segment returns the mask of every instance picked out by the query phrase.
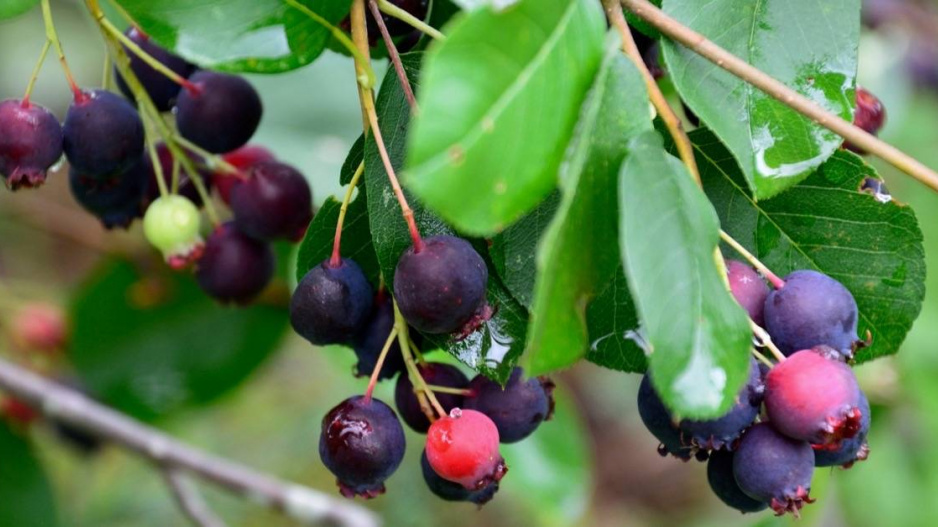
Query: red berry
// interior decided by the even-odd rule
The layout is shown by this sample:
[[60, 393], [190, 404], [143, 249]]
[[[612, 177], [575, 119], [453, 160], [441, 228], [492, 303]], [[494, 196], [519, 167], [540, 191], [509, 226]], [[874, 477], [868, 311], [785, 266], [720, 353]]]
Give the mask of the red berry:
[[212, 182], [224, 203], [230, 204], [230, 195], [234, 186], [244, 180], [247, 174], [253, 166], [261, 162], [276, 161], [276, 157], [265, 147], [250, 144], [223, 155], [222, 159], [239, 170], [242, 174], [235, 174], [223, 171], [215, 171], [212, 176]]
[[39, 416], [38, 412], [31, 407], [19, 400], [11, 397], [0, 400], [0, 415], [12, 422], [24, 425], [28, 425], [37, 419]]
[[53, 351], [63, 348], [67, 338], [67, 324], [65, 315], [61, 308], [53, 305], [37, 303], [24, 306], [14, 317], [10, 326], [11, 337], [15, 345], [24, 350]]
[[[881, 128], [885, 125], [886, 113], [883, 103], [874, 95], [862, 87], [857, 87], [856, 92], [856, 110], [854, 116], [854, 125], [873, 135], [877, 135]], [[862, 155], [867, 153], [864, 150], [846, 141], [844, 147], [854, 152]]]
[[427, 458], [434, 471], [443, 478], [458, 483], [471, 490], [478, 490], [499, 481], [508, 470], [499, 452], [499, 437], [497, 428], [492, 420], [480, 412], [472, 410], [461, 410], [457, 408], [432, 424], [428, 432], [426, 447]]
[[29, 102], [20, 100], [5, 100], [0, 103], [0, 175], [11, 189], [38, 187], [45, 182], [47, 169], [57, 162], [62, 155], [62, 128], [55, 116], [47, 109]]

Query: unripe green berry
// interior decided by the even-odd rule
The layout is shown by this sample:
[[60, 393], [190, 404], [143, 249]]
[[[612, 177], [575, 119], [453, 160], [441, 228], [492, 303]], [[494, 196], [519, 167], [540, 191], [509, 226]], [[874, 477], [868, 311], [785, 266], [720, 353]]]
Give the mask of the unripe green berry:
[[204, 249], [204, 241], [200, 234], [200, 215], [196, 206], [188, 199], [179, 195], [167, 195], [159, 198], [148, 206], [143, 222], [144, 233], [148, 241], [155, 247], [162, 252], [168, 264], [175, 269], [181, 269], [198, 259]]

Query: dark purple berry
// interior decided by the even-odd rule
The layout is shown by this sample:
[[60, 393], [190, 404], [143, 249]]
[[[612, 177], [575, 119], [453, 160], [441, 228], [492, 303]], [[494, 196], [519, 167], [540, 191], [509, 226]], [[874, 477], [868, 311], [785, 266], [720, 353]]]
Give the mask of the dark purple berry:
[[[390, 0], [390, 3], [412, 15], [419, 20], [424, 20], [428, 14], [429, 4], [429, 0]], [[382, 18], [388, 30], [389, 34], [393, 37], [399, 37], [407, 35], [414, 29], [410, 24], [386, 14], [382, 14]], [[367, 13], [368, 35], [376, 35], [380, 39], [379, 29], [369, 9]]]
[[855, 462], [866, 460], [869, 454], [869, 448], [867, 442], [867, 438], [871, 422], [871, 410], [867, 397], [861, 391], [861, 398], [859, 407], [862, 414], [859, 431], [853, 438], [842, 440], [839, 448], [832, 450], [821, 447], [815, 449], [815, 467], [839, 466], [850, 468]]
[[[394, 315], [392, 301], [383, 291], [379, 291], [374, 300], [374, 306], [363, 328], [353, 339], [353, 348], [358, 359], [358, 363], [355, 368], [356, 376], [370, 376], [376, 366], [381, 353], [394, 325]], [[404, 370], [405, 366], [401, 350], [396, 336], [389, 349], [378, 377], [379, 380], [390, 379]]]
[[63, 130], [63, 148], [66, 157], [73, 168], [85, 176], [96, 178], [107, 178], [128, 169], [141, 158], [144, 151], [144, 128], [138, 112], [126, 99], [105, 90], [92, 90], [84, 92], [72, 102], [67, 113]]
[[857, 332], [858, 310], [857, 305], [849, 290], [833, 278], [814, 270], [800, 270], [792, 273], [786, 277], [784, 287], [770, 292], [765, 303], [765, 327], [780, 350], [787, 355], [819, 345], [830, 346], [847, 357], [852, 357], [854, 346], [858, 340]]
[[465, 398], [463, 408], [473, 409], [482, 412], [491, 418], [498, 428], [500, 441], [505, 444], [519, 441], [532, 434], [542, 422], [550, 418], [553, 408], [552, 392], [554, 387], [553, 383], [545, 377], [524, 379], [522, 368], [514, 368], [504, 389], [497, 383], [480, 374], [469, 383], [470, 395]]
[[266, 161], [255, 164], [249, 173], [249, 178], [231, 188], [230, 204], [239, 228], [248, 235], [264, 240], [282, 239], [295, 241], [301, 239], [313, 216], [311, 191], [308, 182], [302, 174], [289, 165], [275, 161]]
[[110, 229], [117, 227], [126, 228], [136, 219], [143, 216], [143, 202], [147, 181], [147, 169], [141, 157], [136, 164], [121, 174], [108, 178], [87, 177], [71, 168], [69, 172], [69, 182], [72, 195], [83, 208], [100, 219], [105, 228]]
[[[421, 407], [408, 373], [404, 371], [398, 379], [395, 389], [395, 403], [401, 417], [408, 426], [419, 433], [426, 433], [431, 424]], [[468, 379], [456, 366], [440, 363], [428, 362], [417, 366], [426, 384], [452, 388], [465, 389], [469, 383]], [[447, 413], [454, 408], [461, 408], [465, 397], [459, 394], [437, 393], [436, 398]]]
[[377, 399], [367, 399], [363, 396], [354, 396], [344, 401], [330, 411], [323, 419], [319, 445], [319, 451], [322, 462], [336, 476], [340, 492], [347, 497], [361, 496], [370, 499], [385, 492], [384, 482], [400, 466], [405, 450], [405, 436], [399, 420], [391, 408]]
[[[180, 164], [179, 169], [178, 194], [188, 199], [197, 206], [201, 207], [203, 203], [202, 198], [187, 170]], [[156, 145], [157, 154], [167, 188], [171, 185], [173, 173], [174, 157], [165, 143], [161, 142]], [[151, 159], [150, 154], [144, 154], [148, 176], [146, 202], [151, 203], [160, 197], [160, 192], [157, 173]], [[211, 188], [211, 172], [199, 170], [199, 174], [207, 190]], [[190, 152], [189, 157], [198, 170], [198, 165], [203, 162], [202, 158], [196, 154]]]
[[725, 504], [744, 513], [752, 513], [762, 511], [768, 507], [767, 503], [753, 499], [743, 492], [737, 483], [733, 471], [733, 462], [735, 453], [727, 451], [716, 451], [711, 454], [707, 467], [707, 477], [709, 485], [716, 496]]
[[213, 173], [212, 177], [214, 186], [223, 202], [230, 205], [230, 195], [234, 186], [241, 183], [254, 165], [267, 161], [276, 161], [275, 155], [263, 146], [249, 144], [238, 149], [227, 153], [222, 156], [223, 160], [239, 171], [234, 173], [218, 170]]
[[743, 437], [733, 459], [733, 473], [737, 483], [744, 493], [756, 500], [769, 504], [778, 515], [787, 512], [797, 513], [805, 503], [813, 502], [809, 495], [814, 468], [814, 454], [809, 443], [789, 438], [779, 433], [767, 423], [761, 423], [753, 426]]
[[10, 99], [0, 102], [0, 173], [11, 190], [41, 186], [45, 182], [47, 170], [58, 161], [62, 154], [62, 128], [55, 116], [43, 107], [26, 101]]
[[295, 331], [315, 345], [341, 344], [350, 342], [362, 331], [372, 310], [373, 292], [371, 286], [360, 267], [352, 259], [342, 258], [337, 266], [333, 266], [329, 258], [310, 269], [299, 283], [292, 296], [290, 308], [290, 320]]
[[769, 293], [769, 288], [761, 276], [750, 266], [742, 262], [734, 260], [726, 260], [726, 266], [732, 294], [736, 300], [747, 312], [750, 318], [760, 326], [764, 325], [764, 313], [765, 301]]
[[469, 490], [462, 485], [443, 478], [435, 472], [430, 465], [425, 449], [421, 457], [421, 468], [424, 479], [429, 489], [437, 496], [446, 501], [464, 502], [466, 501], [481, 505], [485, 504], [493, 498], [499, 487], [498, 482], [493, 482], [478, 490]]
[[197, 263], [196, 278], [199, 285], [208, 295], [224, 303], [247, 304], [262, 292], [273, 276], [275, 264], [275, 256], [270, 245], [247, 236], [239, 231], [233, 222], [227, 222], [216, 228], [206, 241], [203, 254]]
[[884, 181], [875, 177], [865, 177], [860, 186], [860, 191], [870, 194], [878, 201], [884, 203], [888, 203], [893, 199]]
[[238, 76], [208, 71], [199, 71], [191, 76], [189, 80], [195, 86], [195, 90], [186, 89], [180, 92], [177, 100], [176, 119], [178, 129], [182, 136], [208, 151], [215, 153], [226, 153], [241, 147], [249, 141], [259, 125], [263, 110], [259, 95], [248, 81]]
[[467, 241], [453, 236], [441, 235], [423, 240], [423, 247], [418, 251], [412, 246], [402, 254], [395, 270], [394, 283], [394, 295], [402, 314], [408, 323], [420, 331], [433, 334], [445, 334], [459, 331], [472, 332], [467, 327], [485, 306], [485, 297], [488, 278], [488, 271], [483, 260]]
[[[886, 112], [882, 103], [877, 97], [867, 90], [858, 86], [856, 89], [856, 108], [854, 116], [854, 125], [873, 135], [877, 135], [885, 123], [886, 117]], [[854, 152], [862, 155], [867, 153], [863, 149], [846, 141], [844, 147]]]
[[734, 444], [746, 428], [752, 424], [758, 414], [761, 405], [764, 388], [761, 374], [757, 361], [750, 359], [750, 374], [747, 382], [738, 394], [734, 405], [721, 417], [710, 420], [694, 420], [686, 419], [681, 421], [679, 426], [684, 442], [689, 443], [703, 450], [734, 450]]
[[[128, 49], [127, 54], [130, 58], [130, 68], [140, 82], [159, 111], [164, 112], [171, 110], [181, 88], [177, 83], [148, 65], [134, 53]], [[154, 43], [148, 36], [132, 27], [125, 31], [126, 35], [145, 52], [184, 79], [190, 76], [197, 69], [194, 65]], [[133, 94], [115, 65], [115, 82], [123, 94], [130, 100], [134, 100]]]
[[657, 452], [662, 456], [671, 455], [684, 461], [689, 460], [695, 453], [693, 449], [682, 441], [682, 435], [671, 414], [653, 387], [650, 377], [646, 372], [641, 382], [637, 399], [639, 414], [648, 431], [657, 438], [660, 443]]

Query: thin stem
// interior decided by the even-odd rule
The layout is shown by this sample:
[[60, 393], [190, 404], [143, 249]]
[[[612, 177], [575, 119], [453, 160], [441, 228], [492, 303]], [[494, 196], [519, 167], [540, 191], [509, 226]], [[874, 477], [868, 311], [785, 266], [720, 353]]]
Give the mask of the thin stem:
[[438, 393], [455, 394], [459, 395], [468, 396], [473, 393], [471, 389], [458, 388], [428, 384], [427, 383], [427, 387], [433, 392]]
[[95, 15], [101, 27], [115, 38], [125, 47], [149, 66], [158, 72], [192, 93], [198, 93], [200, 90], [197, 86], [186, 79], [143, 50], [140, 46], [127, 36], [104, 16], [103, 12]]
[[412, 338], [410, 338], [410, 347], [414, 355], [416, 360], [419, 365], [423, 366], [427, 364], [427, 362], [424, 357], [423, 354], [416, 344]]
[[362, 61], [354, 60], [356, 75], [358, 92], [362, 114], [363, 130], [367, 132], [369, 125], [369, 120], [365, 108], [364, 99], [371, 96], [371, 92], [360, 80], [364, 74], [365, 68], [370, 66], [370, 49], [369, 40], [365, 18], [364, 0], [353, 0], [350, 10], [350, 21], [352, 38], [355, 46], [359, 52], [366, 60]]
[[[324, 18], [296, 0], [284, 0], [285, 3], [298, 10], [329, 30], [333, 37], [341, 43], [352, 55], [356, 63], [361, 65], [365, 78], [363, 84], [370, 88], [376, 85], [376, 77], [374, 72], [370, 65], [368, 56], [360, 51], [354, 42], [343, 32], [330, 23]], [[361, 77], [358, 82], [362, 82]]]
[[361, 162], [356, 170], [349, 184], [341, 205], [337, 221], [332, 254], [330, 260], [330, 265], [334, 268], [338, 267], [341, 262], [341, 239], [344, 222], [347, 212], [353, 191], [357, 186], [364, 171], [364, 162]]
[[340, 499], [297, 484], [288, 483], [235, 462], [212, 455], [182, 443], [168, 435], [93, 401], [81, 394], [4, 360], [0, 360], [0, 389], [43, 413], [49, 419], [70, 425], [93, 434], [111, 444], [137, 454], [162, 467], [171, 467], [186, 471], [222, 488], [287, 515], [302, 523], [329, 522], [350, 527], [376, 527], [380, 522], [370, 511]]
[[158, 188], [161, 196], [166, 197], [169, 193], [166, 182], [162, 163], [159, 157], [154, 138], [152, 127], [148, 119], [142, 119], [146, 132], [147, 146], [151, 163], [155, 172]]
[[61, 65], [71, 90], [76, 101], [83, 100], [84, 96], [77, 84], [66, 59], [61, 43], [59, 39], [53, 22], [50, 3], [50, 0], [41, 0], [41, 7], [44, 23], [46, 36], [55, 48]]
[[23, 107], [30, 105], [30, 98], [34, 88], [40, 72], [52, 43], [48, 38], [44, 43], [39, 57], [30, 77], [22, 102]]
[[770, 368], [774, 367], [774, 363], [773, 363], [766, 357], [761, 353], [754, 348], [750, 351], [756, 359]]
[[698, 33], [676, 21], [646, 0], [620, 0], [623, 4], [635, 14], [677, 42], [762, 91], [780, 102], [844, 138], [856, 146], [877, 156], [938, 192], [938, 173], [894, 147], [839, 117], [717, 45]]
[[765, 348], [768, 348], [774, 357], [780, 362], [786, 360], [785, 356], [773, 342], [769, 334], [760, 326], [750, 319], [750, 325], [753, 332]]
[[103, 62], [102, 81], [102, 88], [106, 89], [111, 89], [113, 80], [113, 74], [112, 59], [110, 54], [105, 50], [104, 58]]
[[[405, 364], [408, 370], [412, 384], [427, 398], [440, 417], [447, 416], [446, 412], [439, 402], [431, 389], [427, 385], [415, 363], [410, 349], [409, 342], [408, 326], [401, 313], [395, 300], [393, 305], [395, 317], [395, 326], [398, 330], [398, 338]], [[433, 415], [428, 415], [431, 421], [435, 420]], [[418, 393], [418, 401], [421, 394]]]
[[146, 35], [146, 33], [141, 29], [139, 25], [130, 14], [126, 10], [117, 0], [108, 0], [111, 5], [120, 15], [126, 22], [132, 26], [142, 35]]
[[398, 330], [396, 326], [391, 330], [387, 339], [380, 353], [377, 361], [370, 377], [368, 386], [364, 395], [365, 402], [370, 402], [374, 389], [377, 384], [379, 376], [385, 362], [388, 353], [392, 345], [397, 338], [398, 334]]
[[368, 0], [368, 6], [381, 34], [386, 46], [392, 64], [398, 77], [406, 98], [413, 112], [418, 111], [416, 99], [408, 76], [401, 61], [399, 53], [388, 30], [381, 13], [376, 0]]
[[173, 159], [172, 172], [171, 185], [172, 193], [176, 194], [179, 190], [180, 178], [180, 164], [179, 160], [174, 157]]
[[190, 141], [178, 133], [174, 133], [173, 139], [184, 148], [196, 154], [204, 159], [208, 162], [210, 167], [215, 168], [219, 168], [227, 173], [236, 174], [241, 174], [241, 170], [224, 160], [222, 156], [210, 152]]
[[169, 467], [163, 469], [163, 476], [170, 490], [180, 509], [191, 522], [197, 527], [225, 527], [225, 523], [213, 513], [200, 494], [193, 482], [177, 469]]
[[763, 263], [730, 235], [721, 229], [720, 234], [721, 240], [725, 242], [744, 258], [747, 262], [759, 271], [772, 285], [776, 289], [780, 289], [785, 286], [785, 282], [775, 274]]
[[445, 40], [446, 37], [441, 32], [387, 0], [377, 0], [378, 8], [385, 14], [402, 21], [414, 28], [420, 31], [434, 39], [441, 40]]

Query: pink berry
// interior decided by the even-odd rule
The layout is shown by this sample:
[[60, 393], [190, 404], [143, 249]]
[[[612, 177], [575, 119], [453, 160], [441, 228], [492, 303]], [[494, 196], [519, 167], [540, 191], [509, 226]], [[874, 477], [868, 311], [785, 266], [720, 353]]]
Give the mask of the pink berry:
[[498, 429], [492, 420], [480, 411], [456, 409], [451, 410], [450, 415], [441, 418], [430, 426], [427, 437], [426, 452], [430, 465], [436, 473], [445, 479], [462, 485], [469, 490], [482, 489], [500, 480], [508, 470], [499, 452], [499, 440]]
[[15, 345], [22, 349], [49, 352], [59, 350], [65, 345], [67, 337], [67, 324], [65, 315], [62, 309], [56, 306], [42, 303], [34, 303], [24, 306], [13, 318], [10, 327], [11, 337]]

